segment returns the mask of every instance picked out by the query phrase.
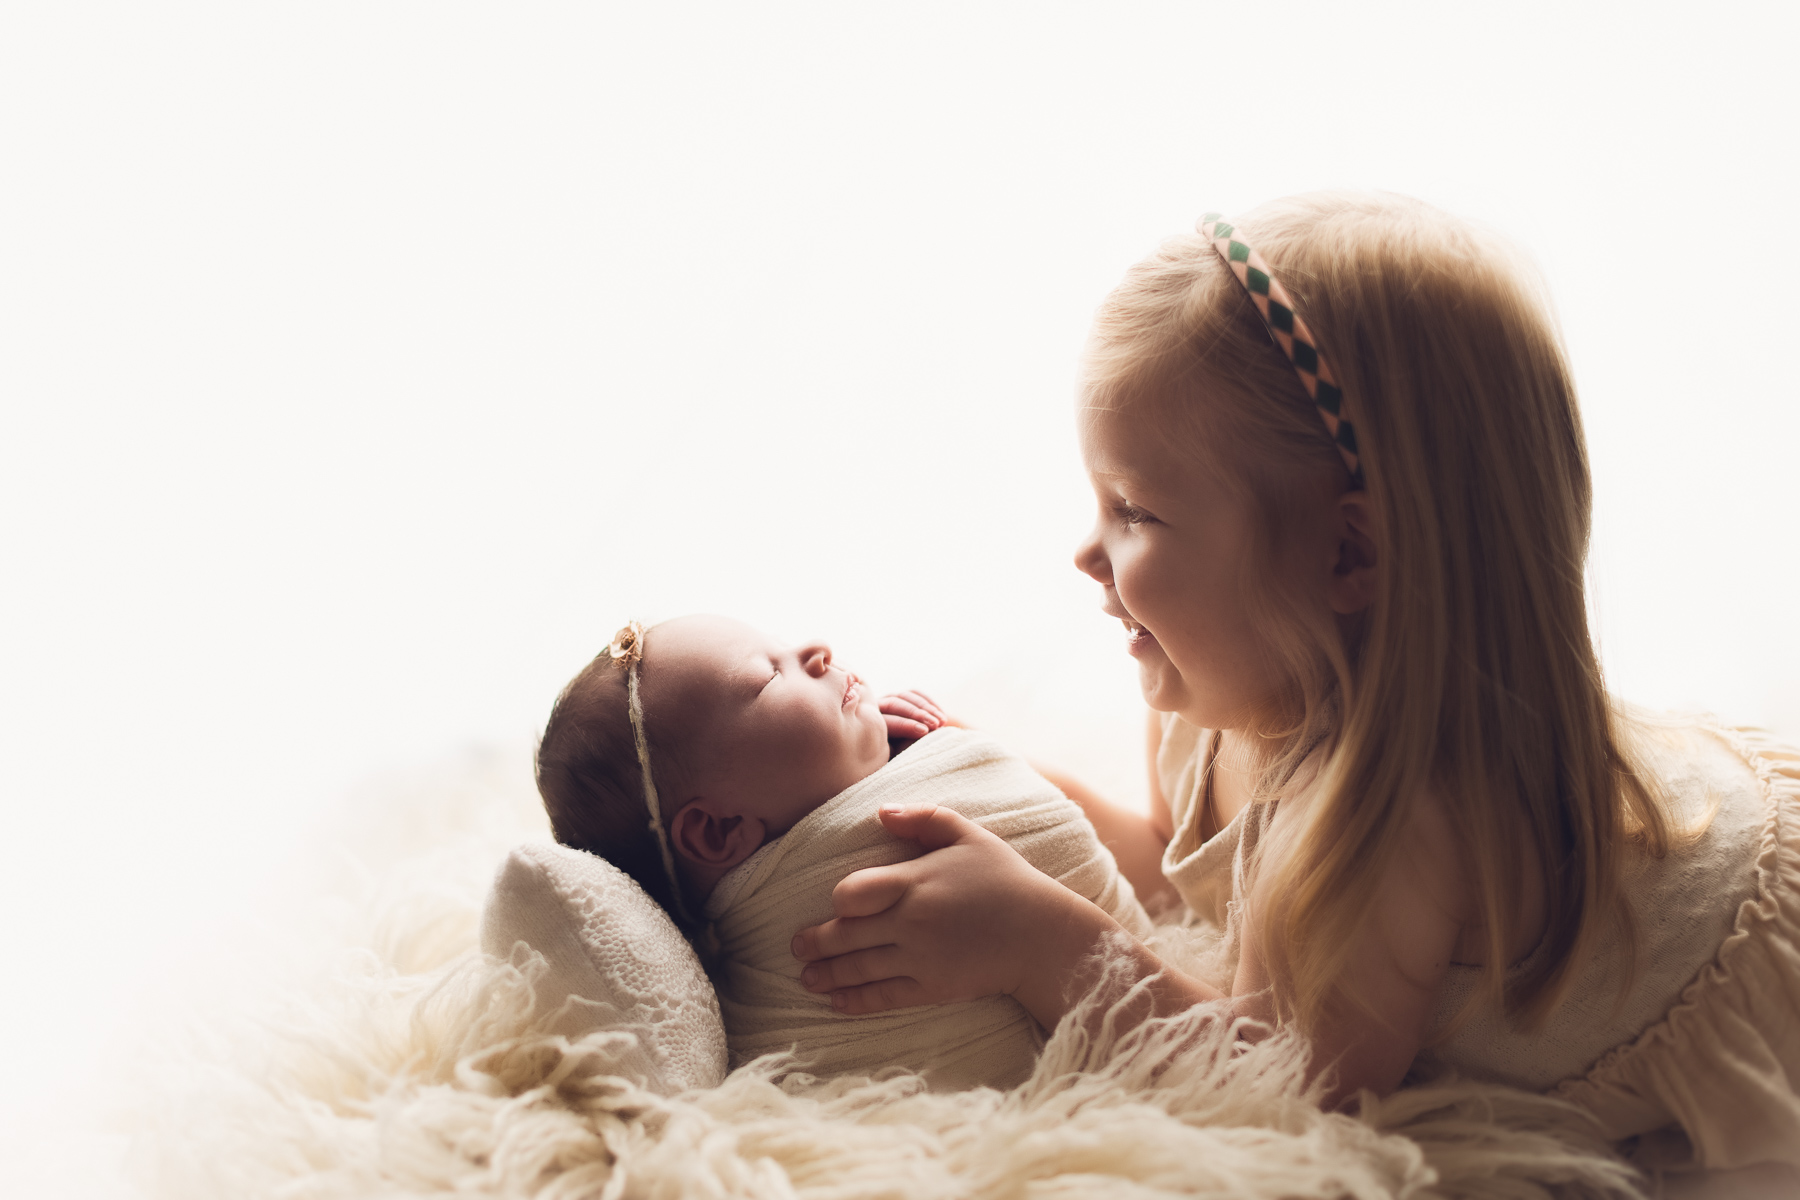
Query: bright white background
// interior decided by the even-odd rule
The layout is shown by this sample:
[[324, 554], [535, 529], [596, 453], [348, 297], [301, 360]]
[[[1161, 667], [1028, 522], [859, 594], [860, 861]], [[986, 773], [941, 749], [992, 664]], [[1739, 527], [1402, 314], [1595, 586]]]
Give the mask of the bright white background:
[[1068, 558], [1089, 515], [1069, 415], [1073, 367], [1090, 311], [1127, 265], [1199, 215], [1321, 185], [1406, 191], [1503, 228], [1549, 275], [1582, 387], [1598, 491], [1594, 600], [1610, 684], [1630, 697], [1800, 730], [1794, 338], [1795, 24], [1792, 5], [1507, 4], [394, 4], [98, 4], [9, 0], [0, 20], [0, 801], [8, 1076], [76, 1082], [138, 987], [256, 889], [288, 845], [371, 773], [412, 770], [473, 743], [525, 743], [560, 685], [625, 617], [721, 609], [791, 637], [821, 633], [877, 684], [925, 686], [1130, 798], [1138, 708], [1119, 632]]

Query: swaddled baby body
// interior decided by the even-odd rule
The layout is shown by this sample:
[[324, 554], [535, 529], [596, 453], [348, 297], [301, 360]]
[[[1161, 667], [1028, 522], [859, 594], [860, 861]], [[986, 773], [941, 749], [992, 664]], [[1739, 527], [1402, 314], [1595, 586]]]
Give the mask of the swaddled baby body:
[[1020, 760], [980, 734], [945, 728], [937, 707], [916, 692], [876, 699], [817, 642], [790, 648], [723, 617], [690, 617], [626, 631], [568, 685], [554, 707], [538, 753], [538, 783], [558, 841], [602, 856], [628, 872], [690, 934], [712, 920], [721, 946], [714, 972], [734, 1064], [763, 1053], [793, 1048], [810, 1070], [823, 1075], [901, 1066], [919, 1069], [939, 1088], [1012, 1084], [1029, 1072], [1042, 1034], [1025, 1010], [1006, 996], [853, 1018], [802, 986], [790, 943], [796, 930], [832, 916], [831, 889], [851, 870], [913, 858], [920, 848], [888, 835], [876, 816], [883, 804], [933, 802], [961, 811], [1015, 845], [1030, 862], [1112, 913], [1129, 931], [1146, 933], [1149, 920], [1079, 809]]

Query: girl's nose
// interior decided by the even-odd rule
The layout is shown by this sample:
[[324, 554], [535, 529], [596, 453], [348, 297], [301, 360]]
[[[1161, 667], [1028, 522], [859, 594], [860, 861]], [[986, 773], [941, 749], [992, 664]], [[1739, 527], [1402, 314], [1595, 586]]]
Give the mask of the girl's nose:
[[831, 663], [831, 651], [829, 645], [821, 641], [803, 645], [797, 652], [802, 667], [810, 675], [816, 677], [822, 676]]
[[1102, 584], [1111, 585], [1110, 563], [1101, 540], [1099, 526], [1098, 523], [1078, 545], [1074, 557], [1074, 565], [1081, 571]]

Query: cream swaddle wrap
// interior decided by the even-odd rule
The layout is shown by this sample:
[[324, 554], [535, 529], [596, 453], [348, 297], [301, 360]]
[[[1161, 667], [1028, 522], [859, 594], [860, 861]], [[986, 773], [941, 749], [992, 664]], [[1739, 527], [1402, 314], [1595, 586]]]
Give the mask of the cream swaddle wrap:
[[851, 871], [918, 858], [921, 848], [888, 834], [876, 815], [880, 805], [933, 802], [968, 817], [1005, 840], [1034, 866], [1101, 907], [1138, 938], [1149, 933], [1150, 920], [1080, 809], [1027, 765], [986, 736], [956, 728], [932, 732], [877, 771], [802, 818], [788, 833], [764, 846], [719, 882], [706, 905], [722, 950], [716, 981], [733, 1066], [770, 1052], [795, 1050], [806, 1069], [820, 1075], [871, 1072], [890, 1065], [921, 1069], [937, 1090], [1015, 1084], [1029, 1073], [1043, 1040], [1033, 1017], [1007, 995], [851, 1017], [834, 1011], [824, 996], [806, 991], [790, 944], [798, 929], [832, 919], [832, 890]]

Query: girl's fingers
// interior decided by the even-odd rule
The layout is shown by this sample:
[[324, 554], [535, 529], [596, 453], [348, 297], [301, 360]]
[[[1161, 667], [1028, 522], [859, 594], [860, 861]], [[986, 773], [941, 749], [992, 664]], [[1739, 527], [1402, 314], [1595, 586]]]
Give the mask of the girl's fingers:
[[848, 1015], [858, 1015], [926, 1004], [932, 1002], [922, 985], [910, 977], [894, 977], [853, 987], [836, 990], [830, 995], [833, 1009]]
[[[896, 836], [919, 841], [928, 852], [963, 841], [991, 838], [995, 836], [972, 821], [948, 808], [933, 804], [883, 806], [879, 811], [879, 817], [885, 827]], [[843, 880], [839, 887], [860, 875], [868, 872], [859, 872]]]
[[896, 977], [902, 972], [899, 948], [890, 945], [852, 952], [809, 964], [801, 972], [801, 982], [810, 992], [827, 992]]
[[799, 930], [792, 941], [792, 953], [802, 961], [814, 962], [875, 947], [892, 945], [892, 936], [882, 918], [839, 918]]
[[839, 919], [864, 918], [885, 912], [904, 895], [911, 882], [910, 873], [904, 870], [905, 863], [892, 866], [867, 868], [847, 875], [833, 889], [832, 897], [833, 911]]

